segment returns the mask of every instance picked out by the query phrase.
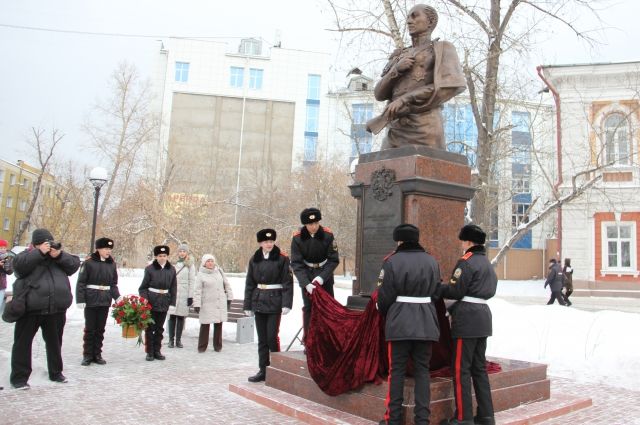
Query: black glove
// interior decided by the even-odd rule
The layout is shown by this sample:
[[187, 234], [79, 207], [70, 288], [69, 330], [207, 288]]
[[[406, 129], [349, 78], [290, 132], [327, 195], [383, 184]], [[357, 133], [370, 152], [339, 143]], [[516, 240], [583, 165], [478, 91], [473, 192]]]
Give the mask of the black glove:
[[197, 314], [199, 314], [200, 310], [200, 307], [195, 307], [194, 309]]
[[229, 311], [231, 304], [231, 300], [227, 300], [227, 308]]
[[187, 301], [187, 305], [190, 306], [192, 306], [193, 302], [193, 298], [191, 297], [189, 297]]

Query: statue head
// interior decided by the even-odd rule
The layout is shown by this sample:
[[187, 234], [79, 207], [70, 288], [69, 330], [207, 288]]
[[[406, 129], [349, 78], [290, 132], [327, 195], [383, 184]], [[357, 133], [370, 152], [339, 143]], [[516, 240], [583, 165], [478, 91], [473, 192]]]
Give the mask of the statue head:
[[[423, 4], [417, 4], [408, 11], [407, 18], [407, 25], [410, 35], [412, 36], [424, 33], [431, 33], [437, 25], [438, 21], [438, 16], [437, 12], [433, 7]], [[426, 17], [426, 22], [422, 20]]]

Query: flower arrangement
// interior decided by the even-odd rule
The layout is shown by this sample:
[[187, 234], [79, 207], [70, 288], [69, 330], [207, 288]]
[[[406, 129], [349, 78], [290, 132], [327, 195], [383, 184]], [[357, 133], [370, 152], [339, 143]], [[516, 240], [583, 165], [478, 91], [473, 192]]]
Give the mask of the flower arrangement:
[[115, 322], [124, 328], [131, 327], [135, 330], [135, 333], [138, 337], [138, 345], [142, 344], [141, 332], [154, 322], [150, 313], [152, 307], [148, 300], [142, 297], [134, 295], [122, 296], [117, 302], [112, 305], [112, 317], [117, 321]]

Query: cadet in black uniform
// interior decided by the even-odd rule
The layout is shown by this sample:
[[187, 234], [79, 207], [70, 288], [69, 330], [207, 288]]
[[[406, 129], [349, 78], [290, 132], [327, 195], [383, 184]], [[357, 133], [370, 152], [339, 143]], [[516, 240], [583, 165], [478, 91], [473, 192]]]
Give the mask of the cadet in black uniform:
[[307, 208], [302, 211], [300, 215], [301, 222], [304, 226], [293, 235], [291, 246], [291, 266], [300, 286], [303, 290], [302, 293], [304, 305], [303, 310], [303, 319], [304, 335], [306, 336], [311, 315], [311, 302], [309, 296], [317, 284], [334, 297], [333, 286], [334, 282], [333, 273], [339, 262], [339, 253], [333, 234], [329, 228], [321, 226], [319, 222], [322, 218], [320, 210], [313, 208]]
[[176, 302], [177, 288], [177, 280], [175, 267], [168, 261], [168, 257], [170, 250], [168, 246], [164, 245], [160, 245], [153, 248], [155, 258], [153, 262], [145, 268], [143, 280], [139, 288], [139, 295], [147, 299], [152, 307], [151, 313], [154, 323], [149, 325], [145, 331], [145, 339], [146, 361], [153, 361], [154, 359], [161, 360], [165, 360], [165, 356], [161, 354], [161, 349], [164, 329], [163, 326], [165, 322], [169, 306], [175, 306]]
[[105, 327], [112, 300], [118, 300], [120, 296], [118, 286], [118, 277], [116, 264], [111, 254], [114, 244], [113, 240], [108, 238], [100, 238], [95, 241], [96, 250], [81, 266], [77, 282], [76, 293], [77, 307], [84, 308], [85, 326], [83, 340], [83, 355], [82, 366], [88, 366], [93, 362], [100, 365], [107, 364], [101, 355], [104, 337]]
[[247, 316], [254, 316], [258, 336], [259, 370], [257, 374], [248, 378], [248, 382], [257, 382], [264, 381], [266, 377], [266, 368], [270, 363], [270, 352], [280, 352], [278, 332], [282, 314], [288, 314], [291, 310], [293, 299], [293, 279], [290, 267], [289, 259], [275, 244], [277, 234], [274, 229], [264, 229], [257, 232], [257, 241], [261, 246], [250, 259], [246, 278], [244, 302], [243, 308]]
[[380, 425], [388, 424], [395, 425], [403, 424], [402, 409], [406, 367], [410, 356], [413, 360], [415, 383], [415, 425], [429, 424], [430, 408], [430, 383], [429, 366], [432, 350], [432, 343], [439, 340], [439, 328], [436, 309], [431, 302], [431, 296], [436, 295], [440, 280], [439, 266], [434, 258], [426, 252], [419, 242], [419, 229], [411, 224], [401, 224], [394, 229], [393, 239], [399, 243], [397, 249], [385, 259], [378, 282], [377, 307], [380, 313], [386, 316], [385, 327], [389, 361], [389, 387], [386, 402], [385, 419], [379, 422]]
[[[452, 357], [453, 382], [456, 406], [454, 418], [442, 421], [440, 425], [451, 424], [468, 424], [495, 425], [490, 385], [486, 369], [486, 360], [485, 355], [488, 336], [492, 336], [492, 316], [487, 301], [495, 295], [497, 284], [497, 277], [493, 267], [487, 258], [484, 245], [486, 237], [485, 233], [478, 225], [470, 224], [463, 227], [458, 235], [465, 253], [458, 261], [448, 283], [440, 286], [441, 297], [457, 301], [448, 309], [451, 316], [451, 330], [453, 342]], [[477, 414], [474, 418], [472, 408], [471, 383], [472, 378], [477, 402]]]

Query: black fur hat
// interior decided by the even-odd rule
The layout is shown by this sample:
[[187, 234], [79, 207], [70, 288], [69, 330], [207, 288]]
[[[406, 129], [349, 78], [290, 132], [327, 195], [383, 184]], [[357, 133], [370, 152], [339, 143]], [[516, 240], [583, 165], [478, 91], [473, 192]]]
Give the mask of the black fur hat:
[[412, 242], [419, 242], [419, 229], [415, 226], [411, 224], [401, 224], [396, 227], [393, 232], [393, 241]]
[[51, 233], [47, 229], [43, 228], [39, 228], [35, 230], [34, 230], [32, 234], [32, 239], [31, 241], [32, 245], [36, 246], [48, 241], [53, 241], [53, 237]]
[[472, 224], [468, 224], [461, 228], [458, 238], [462, 241], [468, 241], [477, 244], [481, 245], [485, 243], [486, 238], [486, 234], [478, 225]]
[[113, 248], [114, 246], [114, 241], [111, 239], [104, 237], [100, 238], [95, 241], [95, 247], [96, 249], [107, 248]]
[[309, 224], [315, 222], [320, 221], [322, 217], [321, 214], [320, 210], [316, 208], [306, 208], [301, 212], [300, 216], [301, 222], [304, 226], [304, 224]]
[[259, 243], [261, 242], [270, 240], [275, 241], [277, 236], [276, 231], [273, 229], [266, 228], [268, 229], [263, 229], [257, 232], [257, 242]]
[[170, 254], [170, 250], [169, 246], [163, 245], [157, 245], [159, 246], [155, 246], [153, 250], [154, 256], [157, 256], [161, 254], [165, 254], [169, 255]]

